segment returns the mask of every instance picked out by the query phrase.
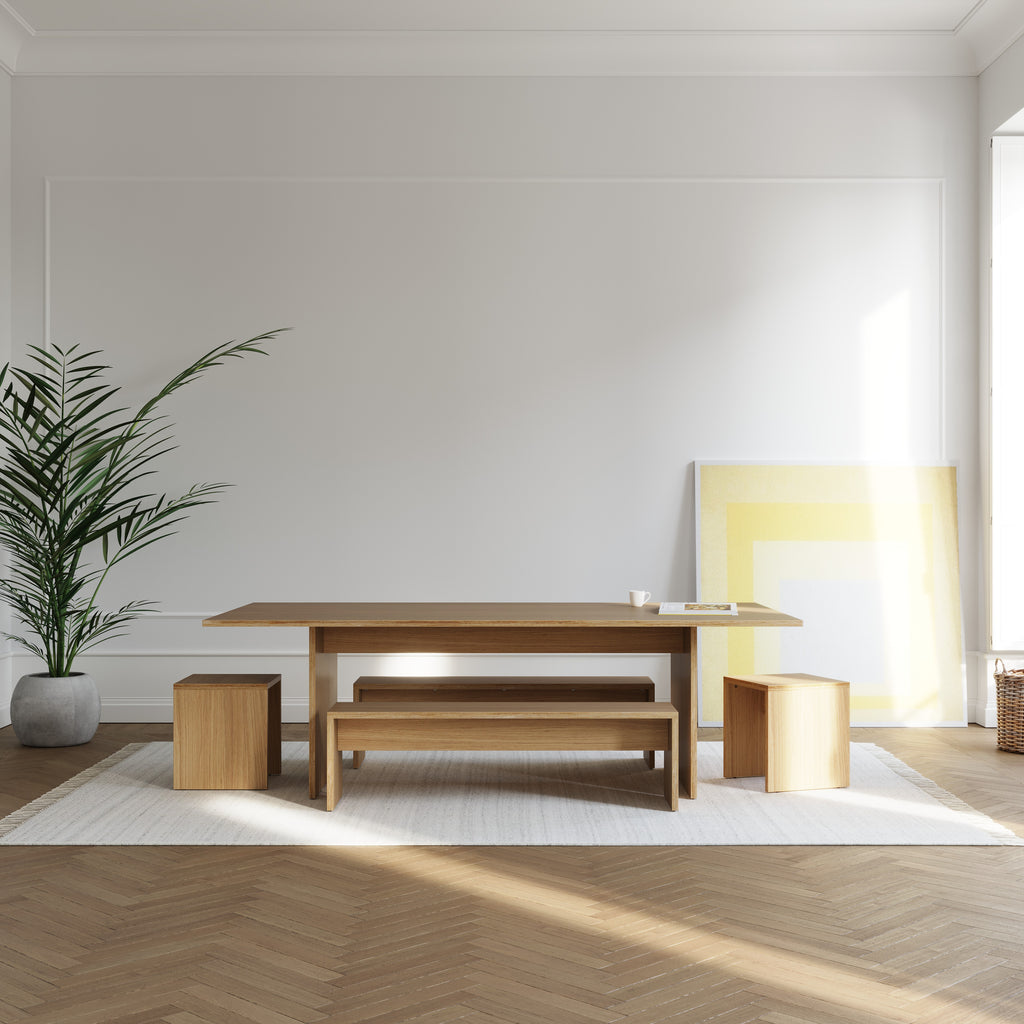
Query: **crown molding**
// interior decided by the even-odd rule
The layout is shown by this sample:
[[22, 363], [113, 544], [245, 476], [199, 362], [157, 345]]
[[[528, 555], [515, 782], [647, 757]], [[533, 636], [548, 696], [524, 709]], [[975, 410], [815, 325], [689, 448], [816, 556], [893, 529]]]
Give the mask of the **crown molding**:
[[1024, 15], [1019, 0], [986, 0], [975, 6], [967, 17], [956, 29], [956, 34], [961, 37], [971, 49], [977, 74], [984, 71], [1024, 34]]
[[0, 0], [0, 70], [10, 75], [14, 74], [23, 44], [32, 34], [32, 29], [7, 4], [4, 0]]
[[974, 76], [978, 73], [975, 46], [991, 51], [986, 26], [980, 22], [969, 32], [902, 32], [536, 31], [446, 31], [316, 32], [307, 33], [233, 32], [30, 33], [23, 26], [21, 38], [12, 38], [7, 59], [16, 75], [136, 75], [403, 76], [554, 76], [875, 75]]

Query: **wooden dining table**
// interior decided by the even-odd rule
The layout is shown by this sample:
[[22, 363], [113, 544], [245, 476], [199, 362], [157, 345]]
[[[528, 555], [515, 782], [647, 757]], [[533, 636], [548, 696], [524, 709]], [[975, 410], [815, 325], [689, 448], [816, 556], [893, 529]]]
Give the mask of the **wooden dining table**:
[[697, 631], [701, 628], [796, 627], [802, 620], [756, 603], [738, 603], [735, 614], [660, 614], [656, 602], [637, 607], [622, 603], [390, 602], [256, 602], [204, 619], [204, 627], [289, 627], [309, 630], [309, 792], [311, 800], [320, 796], [326, 781], [327, 750], [326, 743], [327, 712], [338, 699], [338, 654], [364, 655], [415, 653], [460, 654], [656, 654], [669, 656], [671, 701], [679, 713], [679, 793], [693, 799], [696, 795], [697, 704]]

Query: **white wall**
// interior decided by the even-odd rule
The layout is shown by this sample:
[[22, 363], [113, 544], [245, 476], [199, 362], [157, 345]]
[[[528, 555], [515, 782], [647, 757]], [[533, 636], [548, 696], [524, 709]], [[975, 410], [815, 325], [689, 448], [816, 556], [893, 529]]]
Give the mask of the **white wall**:
[[[179, 537], [124, 568], [106, 599], [157, 598], [166, 612], [90, 661], [109, 719], [168, 718], [171, 681], [213, 665], [281, 667], [291, 718], [304, 717], [304, 636], [200, 629], [199, 618], [252, 600], [621, 600], [627, 588], [645, 586], [660, 600], [694, 595], [693, 460], [959, 462], [967, 649], [980, 650], [977, 365], [976, 80], [945, 78], [452, 79], [21, 77], [15, 80], [16, 354], [29, 339], [103, 346], [133, 395], [154, 386], [212, 343], [278, 326], [295, 327], [269, 358], [226, 367], [173, 404], [181, 447], [162, 478], [170, 490], [207, 478], [238, 484], [218, 506], [198, 512]], [[500, 670], [584, 671], [588, 661], [502, 660]], [[658, 659], [623, 659], [615, 670], [651, 672], [665, 683]], [[871, 328], [896, 309], [898, 327], [882, 348]], [[352, 659], [345, 675], [395, 668], [374, 659]], [[499, 671], [496, 660], [472, 659], [458, 669]]]
[[979, 76], [979, 129], [982, 137], [987, 140], [1005, 122], [1020, 112], [1024, 106], [1024, 36], [1011, 46]]
[[[0, 69], [0, 366], [7, 362], [11, 353], [11, 222], [12, 182], [11, 137], [12, 82], [9, 74]], [[7, 643], [0, 639], [0, 727], [9, 724], [9, 711], [12, 661]], [[9, 626], [6, 607], [0, 601], [0, 631], [8, 630]]]

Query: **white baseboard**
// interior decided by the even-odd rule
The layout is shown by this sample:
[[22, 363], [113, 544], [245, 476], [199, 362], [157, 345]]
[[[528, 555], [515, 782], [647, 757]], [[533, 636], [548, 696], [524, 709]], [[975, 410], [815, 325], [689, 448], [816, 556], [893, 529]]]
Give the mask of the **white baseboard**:
[[[105, 723], [173, 723], [173, 701], [169, 698], [135, 699], [107, 698], [102, 700], [101, 721]], [[309, 724], [308, 700], [282, 699], [282, 722]]]
[[[103, 722], [172, 722], [172, 683], [191, 673], [227, 671], [252, 672], [281, 672], [283, 685], [282, 718], [288, 722], [308, 722], [308, 656], [304, 651], [268, 650], [259, 651], [172, 649], [163, 646], [146, 649], [96, 651], [82, 657], [80, 667], [94, 676], [101, 689]], [[668, 700], [668, 658], [654, 655], [486, 655], [436, 655], [341, 656], [339, 667], [339, 699], [349, 699], [346, 686], [362, 675], [556, 675], [595, 674], [649, 675], [655, 681], [658, 699]], [[993, 675], [996, 656], [1002, 656], [1012, 668], [1024, 662], [1024, 653], [999, 655], [991, 652], [969, 652], [965, 658], [966, 722], [996, 728], [996, 701]], [[39, 666], [23, 654], [0, 654], [0, 728], [10, 725], [10, 698], [15, 679], [26, 672], [39, 671]]]
[[1001, 656], [990, 652], [970, 652], [967, 659], [968, 693], [967, 707], [968, 711], [968, 722], [981, 725], [987, 728], [995, 728], [997, 724], [996, 693], [994, 677], [995, 659]]
[[983, 701], [969, 700], [967, 707], [967, 719], [969, 723], [980, 725], [987, 728], [995, 728], [997, 723], [995, 706]]
[[14, 669], [14, 660], [13, 653], [5, 650], [0, 656], [0, 729], [11, 725], [10, 712], [10, 704], [14, 683], [13, 673]]

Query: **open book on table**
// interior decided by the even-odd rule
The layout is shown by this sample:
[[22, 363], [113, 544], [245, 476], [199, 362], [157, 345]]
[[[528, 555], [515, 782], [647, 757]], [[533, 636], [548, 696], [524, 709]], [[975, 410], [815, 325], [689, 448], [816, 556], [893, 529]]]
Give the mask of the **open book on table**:
[[703, 603], [699, 602], [661, 602], [659, 606], [659, 614], [696, 615], [704, 615], [721, 616], [738, 614], [736, 602]]

